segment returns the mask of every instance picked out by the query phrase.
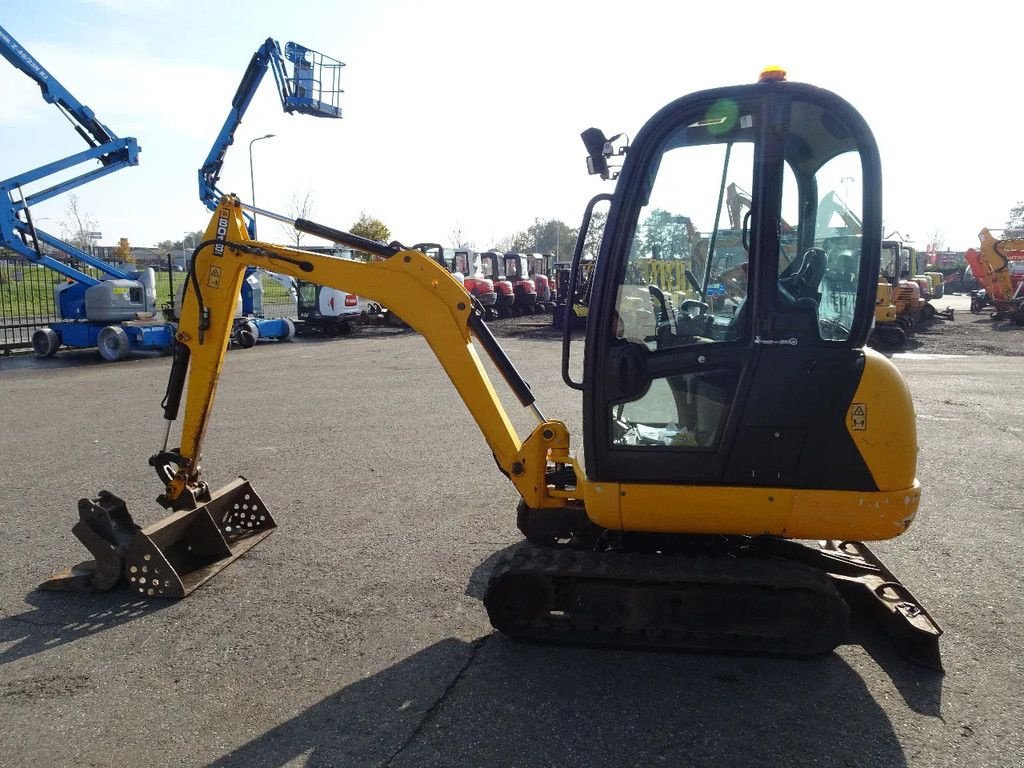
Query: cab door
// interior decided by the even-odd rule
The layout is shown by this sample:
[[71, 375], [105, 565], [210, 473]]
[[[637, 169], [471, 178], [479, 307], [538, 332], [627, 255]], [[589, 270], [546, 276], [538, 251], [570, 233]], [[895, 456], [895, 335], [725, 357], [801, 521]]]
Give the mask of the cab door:
[[[585, 465], [590, 480], [650, 483], [867, 487], [873, 483], [845, 427], [846, 409], [863, 369], [862, 345], [871, 322], [881, 220], [877, 151], [866, 125], [852, 108], [833, 94], [800, 84], [765, 83], [704, 92], [673, 102], [650, 120], [629, 150], [610, 213], [596, 272], [584, 367]], [[666, 260], [687, 280], [666, 290], [649, 279]], [[845, 464], [841, 472], [821, 475], [833, 459]], [[843, 200], [843, 210], [826, 210], [826, 201]], [[738, 198], [735, 190], [751, 190], [749, 197]]]

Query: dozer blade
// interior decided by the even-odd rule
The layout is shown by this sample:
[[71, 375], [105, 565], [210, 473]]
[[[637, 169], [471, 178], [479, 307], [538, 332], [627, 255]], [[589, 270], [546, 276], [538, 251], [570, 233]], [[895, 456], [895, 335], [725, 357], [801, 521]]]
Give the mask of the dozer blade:
[[943, 671], [939, 641], [943, 631], [911, 593], [862, 542], [840, 541], [821, 542], [816, 553], [824, 562], [823, 568], [835, 582], [849, 603], [867, 613], [907, 659], [919, 665]]
[[871, 620], [906, 659], [916, 664], [940, 671], [943, 671], [939, 643], [942, 630], [921, 604], [863, 542], [829, 540], [810, 544], [764, 537], [754, 541], [751, 550], [760, 554], [802, 562], [828, 575], [857, 614]]
[[112, 588], [123, 577], [132, 590], [146, 597], [180, 598], [189, 594], [269, 535], [276, 526], [275, 521], [247, 480], [239, 478], [211, 495], [210, 500], [191, 510], [177, 511], [143, 530], [133, 523], [122, 500], [105, 491], [95, 500], [83, 499], [79, 504], [82, 521], [72, 530], [96, 558], [94, 562], [82, 564], [47, 581], [39, 588], [53, 590], [103, 591]]

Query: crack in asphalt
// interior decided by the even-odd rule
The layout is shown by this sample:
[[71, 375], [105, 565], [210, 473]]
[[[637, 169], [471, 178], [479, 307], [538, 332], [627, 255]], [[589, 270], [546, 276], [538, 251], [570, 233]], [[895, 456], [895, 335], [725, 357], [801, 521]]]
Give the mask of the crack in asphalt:
[[390, 766], [394, 760], [410, 746], [414, 743], [430, 721], [432, 721], [447, 698], [475, 660], [481, 648], [494, 635], [492, 634], [473, 640], [470, 652], [466, 660], [439, 696], [426, 710], [420, 720], [410, 734], [406, 737], [395, 751], [379, 764], [383, 768]]

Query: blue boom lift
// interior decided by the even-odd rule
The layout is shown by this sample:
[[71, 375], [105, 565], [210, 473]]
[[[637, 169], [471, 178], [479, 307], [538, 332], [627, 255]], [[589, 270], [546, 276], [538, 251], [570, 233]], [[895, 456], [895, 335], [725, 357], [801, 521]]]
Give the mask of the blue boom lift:
[[[292, 42], [286, 44], [283, 55], [279, 43], [270, 37], [254, 53], [232, 100], [228, 115], [198, 175], [200, 198], [210, 211], [215, 211], [224, 193], [217, 186], [228, 148], [233, 144], [236, 131], [268, 69], [272, 72], [284, 112], [341, 119], [340, 95], [340, 73], [344, 63]], [[291, 339], [296, 329], [289, 318], [263, 318], [261, 283], [255, 269], [248, 269], [242, 287], [242, 312], [244, 316], [237, 325], [235, 338], [243, 346], [251, 346], [257, 338]], [[250, 237], [256, 238], [255, 219], [246, 213], [246, 222]]]
[[[0, 182], [7, 203], [0, 211], [0, 243], [34, 263], [53, 270], [68, 280], [55, 286], [55, 308], [61, 320], [34, 332], [31, 345], [38, 356], [52, 357], [62, 345], [79, 348], [97, 347], [105, 360], [116, 360], [137, 349], [169, 350], [174, 340], [175, 326], [157, 319], [155, 271], [125, 272], [35, 227], [30, 207], [125, 167], [137, 165], [140, 149], [135, 138], [120, 138], [98, 120], [92, 110], [77, 100], [4, 29], [0, 26], [0, 54], [39, 85], [44, 100], [57, 106], [90, 148]], [[88, 163], [100, 165], [27, 195], [23, 188]], [[44, 245], [66, 255], [71, 260], [101, 270], [106, 278], [98, 279], [42, 251]]]

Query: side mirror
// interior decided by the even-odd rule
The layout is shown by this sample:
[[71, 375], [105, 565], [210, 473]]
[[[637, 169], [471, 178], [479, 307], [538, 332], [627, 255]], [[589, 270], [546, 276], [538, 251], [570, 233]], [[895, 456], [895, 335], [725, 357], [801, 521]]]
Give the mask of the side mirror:
[[588, 153], [587, 162], [588, 174], [593, 175], [599, 174], [607, 180], [609, 172], [608, 164], [603, 152], [607, 140], [602, 130], [595, 128], [589, 128], [580, 134]]
[[623, 133], [617, 134], [609, 139], [598, 128], [589, 128], [580, 134], [588, 153], [587, 161], [588, 173], [592, 175], [600, 175], [604, 179], [613, 179], [618, 178], [621, 162], [609, 163], [609, 158], [620, 158], [626, 153], [628, 146], [628, 140]]

